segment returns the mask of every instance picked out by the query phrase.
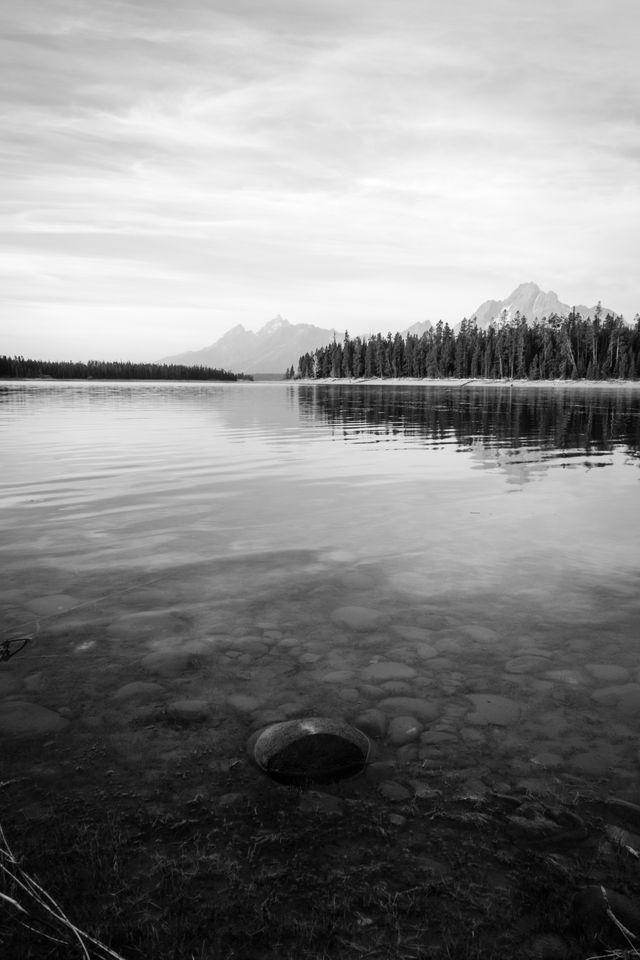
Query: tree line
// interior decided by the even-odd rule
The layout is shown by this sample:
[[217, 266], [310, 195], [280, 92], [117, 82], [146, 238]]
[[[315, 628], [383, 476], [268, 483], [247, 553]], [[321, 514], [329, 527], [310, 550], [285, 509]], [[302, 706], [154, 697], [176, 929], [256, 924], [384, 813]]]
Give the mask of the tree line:
[[176, 364], [141, 363], [125, 361], [106, 361], [90, 360], [86, 363], [67, 361], [47, 361], [27, 359], [21, 356], [8, 357], [0, 355], [0, 378], [98, 379], [121, 380], [178, 380], [223, 381], [252, 380], [252, 376], [231, 373], [222, 369]]
[[579, 312], [572, 311], [567, 318], [554, 315], [530, 322], [518, 312], [510, 319], [504, 310], [501, 318], [486, 329], [479, 328], [475, 319], [464, 319], [456, 331], [442, 321], [422, 335], [407, 334], [404, 338], [401, 333], [350, 338], [346, 331], [343, 343], [334, 342], [299, 357], [297, 373], [291, 365], [286, 374], [287, 379], [395, 377], [484, 379], [623, 379], [636, 380], [640, 375], [640, 316], [629, 327], [620, 316], [608, 313], [604, 318], [599, 305], [592, 318], [583, 318]]

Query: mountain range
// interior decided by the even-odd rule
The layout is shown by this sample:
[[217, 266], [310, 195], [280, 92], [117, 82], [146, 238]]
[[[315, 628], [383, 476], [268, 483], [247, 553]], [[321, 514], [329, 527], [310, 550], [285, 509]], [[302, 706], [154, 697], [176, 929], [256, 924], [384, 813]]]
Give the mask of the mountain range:
[[[163, 358], [160, 362], [209, 366], [246, 374], [282, 374], [304, 354], [326, 345], [334, 339], [341, 341], [345, 331], [321, 328], [310, 324], [293, 324], [278, 315], [256, 332], [247, 330], [241, 325], [237, 325], [208, 347]], [[484, 329], [504, 318], [511, 319], [518, 312], [530, 322], [555, 314], [566, 317], [574, 308], [561, 302], [554, 291], [543, 292], [537, 284], [530, 282], [519, 285], [505, 300], [488, 300], [466, 316], [470, 319], [475, 318], [479, 327]], [[434, 325], [427, 319], [401, 331], [403, 337], [408, 333], [420, 336]], [[584, 317], [593, 317], [597, 308], [576, 304], [575, 309]], [[602, 307], [602, 315], [615, 312]]]
[[240, 324], [232, 328], [217, 341], [205, 348], [164, 358], [161, 362], [209, 366], [246, 374], [283, 373], [292, 365], [296, 366], [299, 357], [329, 343], [334, 338], [342, 340], [344, 331], [339, 333], [333, 329], [325, 329], [309, 324], [293, 324], [278, 315], [256, 332], [247, 330]]
[[[554, 314], [567, 317], [574, 309], [584, 318], [593, 318], [598, 306], [589, 307], [582, 305], [571, 306], [561, 302], [554, 291], [543, 292], [538, 285], [532, 282], [520, 284], [504, 301], [488, 300], [481, 304], [475, 311], [468, 315], [469, 320], [475, 318], [479, 328], [486, 329], [491, 323], [500, 321], [504, 311], [506, 320], [512, 320], [517, 311], [531, 323]], [[602, 306], [602, 316], [605, 317], [608, 312], [616, 313]]]

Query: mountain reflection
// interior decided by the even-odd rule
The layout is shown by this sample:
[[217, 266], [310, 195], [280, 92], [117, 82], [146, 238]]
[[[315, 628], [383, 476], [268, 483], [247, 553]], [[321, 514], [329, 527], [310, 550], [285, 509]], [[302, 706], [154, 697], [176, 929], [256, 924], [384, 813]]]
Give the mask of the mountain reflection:
[[403, 437], [422, 440], [429, 445], [453, 443], [478, 455], [482, 449], [510, 448], [511, 455], [524, 447], [538, 448], [532, 459], [539, 463], [546, 459], [543, 451], [597, 455], [621, 449], [636, 457], [640, 450], [640, 394], [634, 390], [550, 388], [469, 387], [306, 385], [297, 388], [300, 417], [322, 422], [340, 430], [346, 440], [371, 442]]

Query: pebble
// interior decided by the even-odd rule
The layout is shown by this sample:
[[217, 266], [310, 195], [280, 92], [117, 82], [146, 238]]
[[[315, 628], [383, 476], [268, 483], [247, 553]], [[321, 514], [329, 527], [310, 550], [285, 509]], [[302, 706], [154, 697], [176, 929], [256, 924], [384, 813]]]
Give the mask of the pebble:
[[379, 702], [378, 707], [388, 715], [393, 716], [412, 716], [423, 722], [429, 722], [436, 718], [440, 712], [440, 708], [439, 703], [418, 698], [400, 696], [385, 698]]
[[376, 611], [368, 608], [357, 606], [346, 606], [334, 610], [331, 616], [332, 621], [340, 626], [344, 626], [356, 631], [367, 631], [376, 627], [380, 623], [381, 615]]
[[387, 799], [398, 802], [405, 801], [411, 799], [412, 794], [408, 789], [396, 781], [388, 780], [380, 784], [378, 788], [379, 792]]
[[384, 736], [386, 729], [387, 719], [384, 713], [380, 710], [372, 708], [361, 713], [353, 721], [355, 727], [374, 739], [378, 739]]
[[167, 710], [168, 714], [173, 718], [186, 722], [201, 722], [209, 718], [210, 714], [210, 707], [208, 702], [204, 700], [192, 699], [182, 699], [174, 701], [168, 705]]
[[143, 699], [155, 698], [165, 693], [165, 688], [158, 684], [152, 682], [136, 681], [124, 685], [118, 689], [114, 695], [114, 700]]
[[418, 643], [415, 648], [417, 654], [421, 659], [426, 660], [437, 657], [438, 653], [435, 647], [427, 643]]
[[393, 629], [401, 638], [410, 641], [424, 641], [427, 635], [427, 631], [425, 629], [409, 625], [395, 625]]
[[526, 655], [510, 659], [505, 665], [505, 670], [510, 673], [514, 673], [519, 674], [533, 672], [549, 666], [548, 659], [537, 656]]
[[362, 673], [363, 680], [368, 681], [396, 680], [411, 679], [417, 675], [416, 670], [406, 664], [394, 661], [380, 661], [367, 666]]
[[585, 668], [588, 672], [598, 680], [612, 684], [617, 682], [624, 683], [630, 679], [630, 672], [625, 668], [617, 665], [588, 663]]
[[414, 717], [401, 715], [393, 718], [389, 723], [388, 734], [388, 738], [393, 745], [399, 747], [416, 740], [424, 728], [421, 723]]
[[391, 681], [385, 681], [379, 684], [381, 691], [388, 696], [394, 696], [411, 695], [413, 691], [412, 685], [405, 681], [393, 680]]
[[640, 712], [640, 684], [630, 683], [629, 684], [610, 686], [597, 691], [593, 693], [593, 699], [600, 703], [607, 704], [615, 704], [623, 713], [630, 714], [635, 714]]
[[143, 667], [149, 672], [168, 678], [175, 678], [194, 668], [195, 664], [195, 659], [194, 654], [182, 651], [159, 651], [148, 654], [141, 661]]
[[260, 707], [260, 702], [256, 697], [240, 693], [227, 696], [226, 701], [227, 704], [237, 710], [244, 713], [250, 713], [256, 710]]

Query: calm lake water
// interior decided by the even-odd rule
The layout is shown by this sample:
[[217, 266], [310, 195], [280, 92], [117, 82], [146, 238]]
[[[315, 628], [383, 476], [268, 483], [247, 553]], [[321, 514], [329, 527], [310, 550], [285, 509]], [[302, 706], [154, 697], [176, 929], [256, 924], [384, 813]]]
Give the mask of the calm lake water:
[[134, 780], [142, 797], [178, 776], [181, 763], [198, 756], [202, 789], [216, 790], [215, 772], [243, 756], [250, 732], [278, 719], [309, 715], [340, 716], [376, 733], [380, 759], [464, 771], [494, 787], [547, 775], [614, 789], [639, 780], [640, 660], [640, 391], [625, 389], [267, 384], [149, 384], [14, 382], [0, 384], [0, 564], [3, 640], [30, 634], [28, 647], [0, 667], [0, 731], [16, 769], [25, 764], [32, 776], [54, 777], [99, 753], [93, 774]]

